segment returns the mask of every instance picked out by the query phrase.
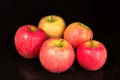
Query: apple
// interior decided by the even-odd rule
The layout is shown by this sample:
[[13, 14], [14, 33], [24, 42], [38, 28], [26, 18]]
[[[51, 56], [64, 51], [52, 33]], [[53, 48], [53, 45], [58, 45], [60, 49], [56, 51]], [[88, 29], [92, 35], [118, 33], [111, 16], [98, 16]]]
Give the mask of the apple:
[[80, 22], [74, 22], [70, 24], [69, 24], [65, 30], [64, 33], [64, 39], [66, 40], [73, 45], [74, 48], [77, 48], [82, 42], [92, 39], [93, 35], [93, 33], [91, 29], [87, 26], [84, 24]]
[[82, 67], [87, 70], [94, 71], [99, 69], [105, 64], [107, 57], [107, 51], [105, 46], [100, 42], [96, 40], [90, 40], [85, 42], [82, 43], [82, 45], [81, 43], [77, 49], [77, 53], [76, 54], [77, 60], [81, 67]]
[[74, 61], [75, 56], [74, 49], [70, 43], [69, 43], [65, 40], [61, 38], [50, 38], [44, 42], [40, 50], [39, 57], [40, 62], [43, 67], [50, 72], [55, 73], [60, 73], [65, 71], [69, 69], [72, 65]]
[[40, 28], [46, 32], [50, 38], [61, 38], [63, 35], [64, 30], [66, 26], [65, 22], [63, 18], [57, 15], [49, 15], [47, 16], [46, 16], [41, 19], [40, 20], [38, 26]]
[[33, 25], [31, 25], [27, 24], [29, 25], [24, 25], [20, 27], [19, 28], [16, 32], [15, 34], [14, 43], [15, 41], [15, 46], [18, 52], [22, 57], [30, 59], [38, 57], [39, 53], [39, 51], [43, 43], [48, 37], [46, 33], [42, 30]]

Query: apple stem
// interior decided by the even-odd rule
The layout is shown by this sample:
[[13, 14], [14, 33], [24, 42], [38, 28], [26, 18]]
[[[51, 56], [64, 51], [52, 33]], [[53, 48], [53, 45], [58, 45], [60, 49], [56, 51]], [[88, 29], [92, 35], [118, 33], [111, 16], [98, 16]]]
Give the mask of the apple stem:
[[53, 21], [54, 21], [53, 17], [51, 15], [50, 20]]
[[90, 40], [91, 43], [90, 46], [93, 47], [95, 46], [91, 38]]
[[63, 41], [65, 40], [62, 39], [59, 44], [59, 47], [63, 47], [64, 43]]
[[45, 19], [49, 22], [55, 22], [57, 19], [53, 16], [49, 16]]

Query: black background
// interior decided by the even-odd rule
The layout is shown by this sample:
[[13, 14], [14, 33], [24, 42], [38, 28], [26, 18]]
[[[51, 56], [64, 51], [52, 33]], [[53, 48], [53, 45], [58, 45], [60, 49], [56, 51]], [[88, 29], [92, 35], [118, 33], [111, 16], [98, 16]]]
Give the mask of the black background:
[[[113, 1], [97, 0], [68, 0], [45, 0], [41, 1], [33, 0], [5, 0], [0, 2], [0, 80], [120, 80], [120, 62], [119, 55], [120, 57], [119, 47], [120, 43], [119, 34], [119, 23], [119, 8], [117, 2]], [[50, 14], [54, 14], [63, 17], [66, 22], [67, 25], [73, 22], [77, 21], [82, 22], [89, 26], [93, 31], [94, 35], [94, 39], [95, 39], [103, 43], [106, 47], [108, 52], [108, 56], [106, 64], [100, 69], [101, 70], [90, 72], [92, 71], [87, 71], [82, 68], [78, 65], [76, 61], [75, 62], [71, 68], [67, 71], [63, 73], [59, 74], [54, 74], [47, 71], [40, 64], [38, 59], [28, 60], [21, 57], [17, 52], [14, 45], [14, 37], [15, 33], [19, 27], [25, 24], [32, 24], [37, 26], [40, 19], [45, 16]]]

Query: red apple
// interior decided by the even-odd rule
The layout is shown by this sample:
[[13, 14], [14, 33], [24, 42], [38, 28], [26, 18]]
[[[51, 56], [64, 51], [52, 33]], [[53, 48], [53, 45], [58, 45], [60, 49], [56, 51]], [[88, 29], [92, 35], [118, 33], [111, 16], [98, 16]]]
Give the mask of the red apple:
[[55, 73], [60, 73], [65, 71], [69, 69], [72, 65], [74, 61], [75, 56], [74, 49], [71, 44], [69, 44], [66, 40], [59, 38], [51, 38], [47, 40], [46, 40], [43, 44], [40, 50], [39, 57], [41, 63], [44, 68], [50, 72]]
[[46, 33], [42, 30], [33, 25], [24, 25], [20, 27], [17, 31], [15, 35], [15, 46], [18, 52], [22, 57], [30, 59], [38, 57], [39, 53], [39, 51], [44, 41], [48, 38]]
[[64, 39], [66, 40], [73, 45], [74, 48], [77, 48], [79, 44], [80, 44], [85, 41], [92, 39], [93, 35], [93, 33], [91, 29], [89, 27], [82, 23], [78, 22], [74, 22], [69, 25], [67, 27], [64, 32]]
[[40, 28], [46, 32], [49, 36], [51, 38], [61, 38], [63, 35], [64, 30], [66, 25], [64, 19], [62, 17], [55, 15], [50, 15], [46, 16], [41, 19], [40, 20], [38, 26]]
[[84, 42], [80, 45], [79, 46], [77, 49], [77, 53], [76, 54], [77, 60], [81, 67], [82, 67], [88, 70], [94, 71], [99, 69], [105, 64], [107, 57], [107, 51], [105, 47], [101, 42], [94, 40], [90, 40], [85, 42]]

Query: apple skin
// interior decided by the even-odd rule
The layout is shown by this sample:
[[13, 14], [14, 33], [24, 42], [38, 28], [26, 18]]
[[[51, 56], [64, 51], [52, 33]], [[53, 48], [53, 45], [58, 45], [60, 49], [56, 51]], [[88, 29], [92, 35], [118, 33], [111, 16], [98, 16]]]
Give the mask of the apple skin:
[[79, 46], [77, 49], [77, 53], [76, 54], [77, 60], [81, 67], [82, 67], [87, 70], [94, 71], [99, 69], [105, 64], [107, 57], [107, 51], [104, 45], [100, 42], [96, 40], [90, 40], [85, 42], [84, 42], [80, 45]]
[[55, 73], [60, 73], [65, 71], [69, 69], [72, 65], [74, 61], [75, 55], [74, 49], [71, 44], [69, 44], [66, 40], [59, 38], [51, 38], [47, 40], [43, 43], [43, 44], [40, 50], [39, 57], [39, 59], [43, 67], [50, 72]]
[[39, 51], [43, 43], [48, 37], [46, 33], [42, 30], [33, 25], [27, 24], [29, 25], [26, 25], [20, 26], [18, 30], [16, 31], [14, 40], [16, 49], [21, 56], [25, 58], [30, 59], [38, 57], [39, 53]]
[[66, 40], [73, 45], [74, 48], [76, 48], [83, 42], [89, 40], [93, 38], [93, 33], [91, 29], [87, 26], [84, 24], [80, 22], [74, 22], [70, 24], [69, 24], [65, 30], [64, 33], [64, 39]]
[[63, 18], [57, 15], [50, 15], [46, 16], [41, 19], [40, 20], [38, 26], [40, 28], [45, 31], [50, 38], [61, 38], [63, 36], [63, 32], [64, 32], [66, 26], [65, 22]]

